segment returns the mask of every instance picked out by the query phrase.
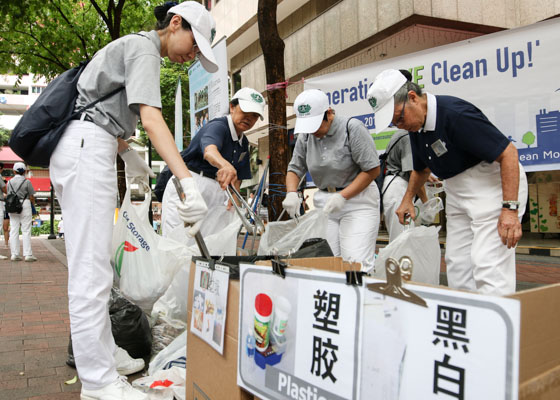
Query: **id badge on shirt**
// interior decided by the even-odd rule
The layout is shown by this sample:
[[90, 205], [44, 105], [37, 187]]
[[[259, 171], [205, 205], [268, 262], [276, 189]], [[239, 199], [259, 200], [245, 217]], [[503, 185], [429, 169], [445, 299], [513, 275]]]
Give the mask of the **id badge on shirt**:
[[440, 157], [446, 153], [447, 153], [448, 150], [447, 150], [445, 142], [444, 142], [439, 139], [438, 140], [431, 144], [431, 147], [434, 152], [436, 155], [436, 156]]

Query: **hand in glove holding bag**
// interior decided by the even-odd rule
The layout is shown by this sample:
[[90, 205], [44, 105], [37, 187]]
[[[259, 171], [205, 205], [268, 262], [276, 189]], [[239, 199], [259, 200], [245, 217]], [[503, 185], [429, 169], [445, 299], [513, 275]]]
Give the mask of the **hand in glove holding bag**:
[[323, 209], [323, 210], [326, 214], [335, 213], [341, 210], [345, 204], [346, 200], [340, 193], [335, 193], [328, 199]]
[[125, 163], [125, 169], [126, 177], [130, 185], [131, 184], [138, 184], [140, 194], [143, 195], [150, 187], [150, 183], [149, 178], [155, 178], [155, 174], [137, 152], [128, 146], [126, 149], [119, 154]]
[[300, 210], [301, 200], [296, 192], [288, 192], [282, 204], [283, 207], [291, 218], [293, 218], [300, 215]]
[[180, 218], [187, 224], [192, 225], [189, 231], [189, 235], [194, 236], [199, 230], [203, 220], [208, 211], [207, 206], [198, 189], [193, 177], [189, 177], [179, 180], [185, 194], [185, 201], [178, 204], [177, 208]]

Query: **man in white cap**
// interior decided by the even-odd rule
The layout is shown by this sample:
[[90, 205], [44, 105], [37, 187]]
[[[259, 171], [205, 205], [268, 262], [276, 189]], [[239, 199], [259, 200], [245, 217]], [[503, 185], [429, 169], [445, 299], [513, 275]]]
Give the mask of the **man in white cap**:
[[[246, 87], [236, 92], [230, 101], [230, 114], [226, 116], [212, 119], [197, 132], [187, 149], [182, 152], [182, 157], [195, 179], [209, 210], [217, 206], [223, 205], [226, 201], [225, 188], [232, 183], [238, 190], [242, 179], [251, 179], [249, 145], [248, 140], [244, 133], [252, 128], [258, 119], [264, 119], [265, 99], [260, 93], [253, 89]], [[175, 187], [172, 182], [168, 179], [163, 197], [162, 210], [162, 233], [165, 237], [174, 227], [179, 225], [180, 221], [176, 212], [176, 206], [179, 200]], [[219, 226], [208, 227], [203, 224], [201, 229], [204, 236], [218, 231], [223, 227]], [[162, 181], [171, 177], [164, 171], [161, 176]], [[164, 184], [158, 179], [158, 185]]]
[[447, 230], [446, 253], [447, 274], [449, 286], [489, 294], [505, 295], [514, 292], [516, 284], [515, 259], [515, 247], [522, 235], [520, 220], [524, 212], [527, 196], [527, 183], [525, 174], [519, 162], [516, 147], [486, 117], [480, 110], [467, 101], [451, 96], [436, 96], [423, 92], [417, 84], [410, 82], [397, 70], [385, 70], [377, 76], [368, 93], [368, 100], [375, 113], [375, 127], [377, 132], [384, 130], [390, 123], [409, 132], [413, 156], [413, 168], [407, 190], [397, 211], [400, 222], [405, 223], [406, 216], [416, 217], [412, 199], [432, 172], [444, 181], [446, 196]]
[[31, 238], [32, 216], [32, 211], [31, 204], [36, 202], [34, 197], [35, 191], [30, 181], [25, 178], [26, 167], [24, 163], [20, 162], [15, 162], [13, 169], [16, 175], [8, 182], [7, 189], [7, 194], [15, 193], [23, 205], [20, 213], [13, 212], [9, 212], [10, 222], [10, 239], [11, 261], [21, 261], [20, 251], [19, 232], [21, 228], [23, 243], [23, 255], [26, 262], [33, 262], [38, 260], [32, 253]]
[[358, 120], [335, 115], [335, 111], [330, 108], [327, 95], [319, 90], [314, 89], [304, 91], [295, 99], [294, 108], [297, 117], [294, 133], [298, 135], [292, 158], [288, 166], [286, 181], [286, 197], [282, 204], [284, 208], [291, 217], [299, 214], [301, 200], [296, 192], [300, 178], [309, 172], [319, 191], [315, 193], [313, 201], [316, 208], [320, 208], [329, 215], [327, 235], [327, 240], [335, 256], [341, 256], [345, 259], [361, 262], [365, 270], [370, 270], [373, 266], [375, 246], [379, 225], [379, 191], [374, 180], [379, 174], [379, 160], [372, 137], [363, 123]]

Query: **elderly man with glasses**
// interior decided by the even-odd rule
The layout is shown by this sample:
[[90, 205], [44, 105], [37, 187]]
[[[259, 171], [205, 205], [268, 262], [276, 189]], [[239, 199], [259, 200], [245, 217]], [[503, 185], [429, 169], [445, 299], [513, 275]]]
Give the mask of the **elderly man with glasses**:
[[410, 82], [397, 70], [385, 70], [377, 76], [368, 93], [368, 100], [375, 113], [376, 131], [382, 131], [391, 123], [409, 132], [413, 158], [413, 168], [407, 190], [397, 211], [400, 222], [404, 223], [407, 216], [416, 217], [412, 200], [414, 195], [426, 181], [432, 172], [444, 181], [446, 196], [447, 230], [446, 253], [447, 274], [449, 286], [489, 294], [505, 295], [514, 292], [516, 283], [515, 260], [515, 247], [522, 235], [520, 220], [525, 210], [527, 195], [527, 183], [525, 174], [518, 160], [517, 150], [507, 137], [497, 129], [477, 107], [462, 99], [450, 96], [437, 96], [423, 92], [417, 84]]

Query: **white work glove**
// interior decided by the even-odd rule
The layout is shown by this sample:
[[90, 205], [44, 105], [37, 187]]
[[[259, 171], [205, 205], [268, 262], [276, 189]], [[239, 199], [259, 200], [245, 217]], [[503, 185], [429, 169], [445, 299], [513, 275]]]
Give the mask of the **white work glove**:
[[288, 192], [282, 204], [283, 207], [291, 218], [293, 218], [300, 215], [300, 210], [301, 200], [296, 192]]
[[208, 211], [207, 206], [198, 189], [194, 178], [190, 177], [179, 180], [185, 194], [185, 201], [179, 203], [177, 208], [179, 216], [185, 224], [192, 225], [189, 231], [189, 235], [194, 236], [199, 230], [203, 220]]
[[125, 172], [127, 180], [129, 184], [138, 184], [139, 191], [141, 195], [147, 192], [151, 187], [149, 178], [155, 178], [155, 174], [137, 152], [129, 147], [126, 151], [119, 153], [119, 154], [125, 163]]
[[336, 193], [332, 195], [331, 195], [329, 199], [327, 201], [323, 209], [323, 210], [326, 214], [335, 213], [341, 210], [345, 204], [346, 200], [340, 193]]

